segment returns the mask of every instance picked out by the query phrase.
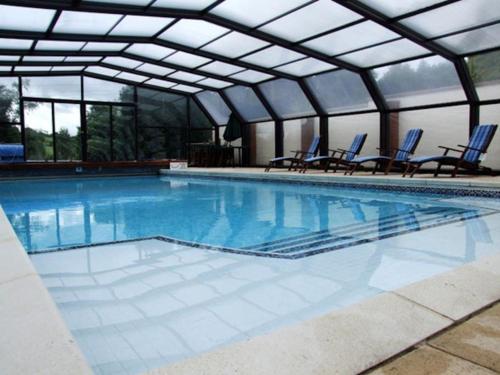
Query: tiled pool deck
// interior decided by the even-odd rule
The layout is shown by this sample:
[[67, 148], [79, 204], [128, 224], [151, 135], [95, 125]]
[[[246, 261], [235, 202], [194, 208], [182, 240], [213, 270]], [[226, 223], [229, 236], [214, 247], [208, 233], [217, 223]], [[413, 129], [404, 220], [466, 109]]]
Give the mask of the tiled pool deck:
[[[489, 216], [425, 230], [425, 240], [419, 232], [349, 248], [349, 255], [333, 252], [296, 260], [260, 258], [198, 249], [186, 249], [179, 245], [150, 241], [95, 247], [34, 256], [33, 261], [86, 355], [96, 373], [137, 372], [171, 362], [169, 366], [151, 371], [155, 374], [347, 374], [365, 371], [453, 325], [486, 306], [500, 300], [500, 216]], [[48, 373], [53, 374], [90, 373], [88, 367], [59, 313], [1, 212], [1, 276], [0, 283], [1, 305], [0, 373]], [[495, 178], [454, 179], [440, 178], [438, 183], [497, 189], [500, 185]], [[210, 170], [210, 174], [242, 173], [258, 176], [263, 170]], [[102, 335], [105, 343], [99, 347], [92, 347], [92, 335]], [[134, 345], [136, 337], [149, 337], [150, 346]], [[278, 171], [268, 175], [296, 178], [297, 174]], [[304, 178], [333, 178], [313, 171]], [[99, 263], [106, 265], [99, 270], [92, 262], [100, 256]], [[397, 178], [371, 177], [383, 183]], [[420, 178], [411, 180], [425, 185], [429, 180]], [[293, 262], [292, 272], [282, 262]], [[202, 175], [208, 170], [192, 170]], [[79, 268], [82, 259], [87, 268]], [[361, 181], [367, 177], [353, 177]]]

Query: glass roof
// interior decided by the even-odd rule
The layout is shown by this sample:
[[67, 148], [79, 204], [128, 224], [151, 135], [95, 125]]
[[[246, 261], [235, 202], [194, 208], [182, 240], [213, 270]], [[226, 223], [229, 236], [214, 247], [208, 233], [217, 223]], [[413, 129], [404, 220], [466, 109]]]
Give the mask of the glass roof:
[[140, 75], [130, 73], [126, 72], [121, 72], [115, 77], [118, 78], [135, 82], [143, 82], [147, 80], [149, 78], [148, 77]]
[[192, 73], [186, 72], [177, 71], [169, 75], [169, 78], [174, 78], [185, 81], [190, 82], [195, 82], [205, 78], [207, 77], [200, 75]]
[[94, 62], [98, 61], [103, 57], [101, 56], [68, 56], [65, 58], [65, 62]]
[[85, 44], [85, 42], [65, 41], [57, 41], [41, 40], [36, 43], [35, 50], [53, 50], [62, 51], [60, 50], [69, 51], [77, 51], [81, 49]]
[[175, 19], [171, 18], [150, 17], [144, 16], [135, 16], [129, 15], [125, 17], [111, 30], [110, 35], [120, 35], [143, 36], [149, 37], [155, 35], [171, 23]]
[[216, 1], [217, 0], [156, 0], [152, 6], [154, 7], [177, 8], [187, 9], [194, 10], [200, 10], [204, 9]]
[[102, 62], [122, 67], [133, 69], [141, 65], [141, 62], [139, 61], [127, 58], [115, 56], [111, 56], [113, 57], [106, 57]]
[[360, 2], [365, 4], [370, 7], [377, 10], [386, 15], [390, 17], [394, 17], [398, 16], [420, 9], [439, 3], [445, 0], [359, 0]]
[[120, 51], [124, 49], [129, 44], [125, 43], [120, 43], [100, 42], [89, 42], [84, 46], [83, 51]]
[[450, 36], [434, 40], [438, 43], [458, 54], [464, 54], [478, 51], [491, 48], [500, 47], [500, 23], [477, 29], [468, 32], [457, 34]]
[[190, 19], [182, 19], [170, 27], [163, 33], [158, 38], [192, 47], [197, 48], [228, 32], [229, 30], [206, 21]]
[[69, 33], [92, 34], [96, 34], [101, 35], [105, 34], [120, 20], [121, 16], [113, 14], [103, 14], [99, 13], [68, 11], [63, 11], [58, 19], [53, 31], [57, 33]]
[[168, 74], [173, 72], [174, 70], [169, 68], [157, 65], [146, 63], [136, 68], [136, 70], [142, 71], [144, 72], [162, 76], [164, 76]]
[[226, 125], [229, 119], [231, 112], [230, 108], [226, 104], [220, 95], [216, 92], [207, 90], [197, 94], [197, 97], [214, 120], [218, 125]]
[[160, 60], [175, 52], [175, 50], [161, 46], [153, 44], [143, 43], [135, 43], [126, 49], [126, 52], [132, 54], [149, 58], [155, 60]]
[[244, 68], [226, 63], [218, 61], [213, 61], [215, 62], [210, 63], [199, 68], [200, 70], [220, 75], [225, 76], [244, 70]]
[[187, 85], [181, 84], [177, 84], [177, 85], [172, 87], [173, 89], [181, 91], [188, 93], [196, 93], [202, 90], [202, 89], [195, 87]]
[[253, 121], [263, 121], [268, 120], [271, 118], [268, 112], [255, 93], [252, 88], [241, 86], [235, 86], [224, 90], [227, 96], [233, 105], [246, 121], [250, 122]]
[[194, 68], [211, 61], [210, 59], [200, 56], [184, 52], [179, 51], [179, 52], [174, 53], [162, 60], [166, 62], [183, 66], [190, 68]]
[[176, 85], [175, 83], [169, 81], [156, 79], [151, 79], [147, 81], [146, 82], [146, 83], [152, 85], [165, 88], [169, 88]]
[[232, 32], [203, 47], [203, 50], [215, 53], [226, 57], [235, 58], [246, 54], [269, 45], [269, 43], [259, 39], [237, 32]]
[[20, 58], [20, 56], [5, 55], [1, 55], [0, 57], [0, 61], [18, 61]]
[[283, 64], [300, 59], [305, 57], [305, 55], [293, 51], [282, 47], [277, 46], [273, 46], [264, 49], [243, 58], [241, 60], [265, 67], [272, 67]]
[[198, 82], [198, 83], [203, 85], [208, 86], [215, 88], [225, 88], [232, 85], [232, 83], [230, 82], [219, 80], [211, 78], [207, 78]]
[[86, 71], [93, 73], [100, 74], [113, 77], [120, 73], [120, 71], [104, 67], [96, 66], [93, 66], [86, 68]]
[[23, 61], [30, 62], [41, 62], [39, 61], [48, 62], [59, 62], [63, 61], [65, 57], [63, 56], [24, 56], [23, 59]]
[[33, 40], [24, 40], [14, 39], [0, 38], [0, 48], [3, 49], [8, 49], [19, 50], [32, 48], [31, 47], [33, 43]]
[[316, 115], [316, 113], [311, 104], [301, 89], [297, 82], [285, 79], [278, 79], [260, 84], [259, 86], [262, 92], [278, 116], [283, 119], [289, 118]]
[[39, 32], [45, 32], [49, 26], [55, 13], [54, 10], [23, 7], [3, 5], [0, 5], [0, 24], [2, 29], [11, 30], [17, 30]]
[[246, 70], [241, 72], [231, 75], [231, 78], [238, 79], [246, 82], [255, 83], [263, 81], [274, 77], [272, 75], [257, 71], [251, 70]]
[[314, 58], [307, 58], [277, 67], [276, 70], [297, 76], [304, 76], [328, 70], [336, 69], [336, 66], [322, 61]]

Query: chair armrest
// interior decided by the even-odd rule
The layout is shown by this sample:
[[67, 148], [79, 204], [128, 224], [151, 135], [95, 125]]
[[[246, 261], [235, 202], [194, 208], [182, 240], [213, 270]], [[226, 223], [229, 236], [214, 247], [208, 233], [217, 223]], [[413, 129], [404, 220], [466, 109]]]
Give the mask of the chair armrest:
[[462, 150], [461, 150], [450, 147], [440, 145], [440, 146], [437, 147], [440, 148], [445, 149], [445, 152], [449, 151], [453, 151], [461, 153], [464, 151]]
[[475, 151], [482, 152], [480, 153], [484, 152], [483, 150], [468, 146], [462, 145], [458, 145], [456, 146], [461, 147], [465, 149], [470, 149]]

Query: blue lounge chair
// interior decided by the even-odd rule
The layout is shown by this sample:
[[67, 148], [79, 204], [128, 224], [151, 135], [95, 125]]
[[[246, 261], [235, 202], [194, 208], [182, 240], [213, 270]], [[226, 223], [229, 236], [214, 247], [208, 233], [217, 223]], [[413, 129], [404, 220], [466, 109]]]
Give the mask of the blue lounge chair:
[[[481, 168], [491, 173], [491, 169], [479, 166], [482, 160], [482, 155], [485, 154], [496, 132], [498, 125], [478, 125], [474, 130], [467, 146], [461, 145], [457, 145], [462, 149], [457, 149], [444, 146], [438, 146], [444, 150], [443, 155], [424, 156], [413, 158], [408, 161], [406, 170], [402, 177], [404, 177], [409, 173], [412, 178], [424, 163], [437, 162], [438, 164], [433, 177], [438, 176], [443, 165], [454, 166], [451, 177], [456, 177], [458, 169], [463, 168], [461, 169], [477, 170]], [[452, 156], [448, 155], [449, 151], [460, 153], [460, 156]]]
[[[332, 162], [336, 164], [333, 170], [334, 174], [336, 172], [340, 164], [345, 165], [349, 165], [349, 162], [353, 159], [360, 153], [363, 146], [365, 142], [367, 137], [366, 133], [356, 135], [349, 149], [349, 150], [340, 149], [330, 150], [333, 153], [329, 156], [320, 156], [305, 158], [302, 163], [302, 168], [299, 172], [305, 173], [310, 165], [316, 162], [326, 162], [325, 165], [324, 171], [327, 172]], [[340, 154], [337, 156], [335, 155]]]
[[306, 151], [297, 150], [292, 152], [295, 154], [291, 157], [278, 157], [274, 158], [269, 161], [269, 165], [266, 167], [265, 172], [269, 172], [269, 170], [279, 162], [289, 161], [290, 165], [288, 169], [289, 171], [293, 168], [297, 169], [297, 166], [300, 165], [305, 158], [313, 157], [317, 154], [319, 147], [320, 137], [316, 136], [312, 141], [308, 150]]
[[369, 162], [375, 162], [376, 164], [372, 173], [374, 174], [381, 164], [385, 163], [386, 165], [384, 172], [386, 174], [395, 166], [403, 167], [413, 154], [423, 134], [423, 130], [418, 128], [408, 130], [401, 147], [394, 149], [391, 156], [370, 156], [356, 157], [349, 162], [350, 168], [344, 173], [352, 175], [355, 170], [362, 164]]

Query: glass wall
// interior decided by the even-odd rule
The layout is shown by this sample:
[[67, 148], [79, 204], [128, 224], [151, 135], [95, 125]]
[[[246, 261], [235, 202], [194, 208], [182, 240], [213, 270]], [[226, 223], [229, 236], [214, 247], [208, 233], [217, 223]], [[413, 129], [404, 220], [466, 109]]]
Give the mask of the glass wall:
[[261, 123], [250, 124], [250, 139], [251, 137], [250, 146], [251, 144], [250, 163], [253, 165], [261, 165], [263, 166], [268, 164], [270, 159], [275, 157], [275, 135], [274, 122], [259, 122]]
[[20, 111], [19, 98], [18, 78], [12, 77], [0, 77], [0, 143], [21, 143]]
[[309, 149], [310, 144], [314, 137], [319, 135], [319, 118], [315, 117], [314, 118], [300, 119], [284, 121], [283, 126], [284, 140], [283, 138], [284, 150], [284, 155], [288, 156], [297, 150], [301, 150], [305, 151]]
[[25, 126], [26, 148], [26, 159], [29, 161], [46, 162], [54, 161], [54, 147], [52, 107], [51, 103], [31, 102], [26, 102], [24, 108]]
[[500, 99], [500, 51], [493, 51], [493, 52], [471, 56], [466, 59], [467, 65], [471, 76], [480, 99], [481, 100]]
[[[500, 130], [497, 130], [495, 137], [490, 145], [486, 158], [483, 163], [486, 166], [497, 169], [500, 169]], [[480, 124], [500, 124], [500, 104], [494, 104], [492, 105], [484, 105], [480, 107]]]
[[82, 159], [81, 152], [81, 127], [80, 104], [54, 103], [54, 113], [56, 161], [78, 161]]
[[339, 116], [329, 118], [329, 129], [328, 133], [329, 137], [329, 149], [348, 149], [350, 146], [356, 134], [363, 133], [367, 133], [367, 138], [360, 155], [378, 155], [379, 151], [378, 148], [380, 144], [380, 117], [379, 113], [370, 113], [366, 114]]

